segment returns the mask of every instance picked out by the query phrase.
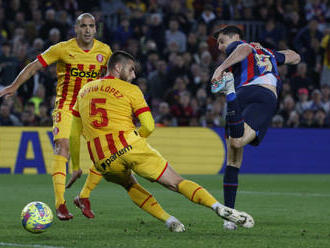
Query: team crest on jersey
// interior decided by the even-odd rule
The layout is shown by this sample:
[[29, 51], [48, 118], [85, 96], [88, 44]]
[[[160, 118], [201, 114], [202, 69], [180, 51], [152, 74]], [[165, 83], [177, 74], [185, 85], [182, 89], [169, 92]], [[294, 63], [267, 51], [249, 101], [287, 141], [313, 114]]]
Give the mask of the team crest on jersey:
[[102, 62], [104, 57], [102, 54], [98, 54], [96, 57], [98, 62]]
[[53, 134], [54, 136], [58, 134], [59, 132], [59, 128], [57, 127], [56, 126], [53, 130]]

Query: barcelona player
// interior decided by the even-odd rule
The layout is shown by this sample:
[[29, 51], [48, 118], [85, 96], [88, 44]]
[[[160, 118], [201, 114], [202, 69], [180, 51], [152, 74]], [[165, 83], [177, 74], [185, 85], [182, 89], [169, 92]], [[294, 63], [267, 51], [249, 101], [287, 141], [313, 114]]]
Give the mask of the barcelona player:
[[[58, 81], [56, 91], [55, 107], [52, 115], [53, 119], [53, 132], [55, 144], [52, 167], [52, 175], [55, 197], [55, 204], [57, 217], [61, 220], [68, 220], [73, 217], [66, 207], [64, 196], [66, 175], [66, 163], [69, 157], [69, 145], [73, 164], [73, 174], [72, 178], [68, 184], [68, 188], [81, 174], [81, 170], [79, 167], [79, 159], [80, 137], [76, 136], [70, 137], [70, 132], [73, 107], [76, 101], [78, 93], [81, 87], [87, 83], [99, 77], [106, 72], [107, 62], [112, 53], [110, 47], [94, 38], [96, 32], [95, 19], [90, 13], [83, 13], [77, 19], [75, 25], [76, 38], [71, 39], [52, 46], [41, 54], [36, 57], [38, 58], [26, 66], [19, 74], [12, 84], [0, 91], [0, 97], [4, 95], [13, 95], [20, 86], [40, 69], [56, 62], [57, 64], [57, 73]], [[102, 178], [100, 174], [93, 167], [91, 168], [84, 187], [80, 194], [79, 198], [86, 200], [79, 202], [89, 207], [86, 210], [90, 217], [93, 217], [88, 200], [90, 191], [94, 188]]]
[[[96, 168], [106, 180], [123, 186], [134, 203], [147, 212], [164, 222], [172, 232], [182, 232], [186, 229], [180, 221], [163, 210], [153, 196], [136, 181], [131, 171], [151, 181], [157, 182], [171, 190], [181, 193], [191, 201], [213, 209], [219, 216], [247, 228], [253, 227], [254, 223], [253, 218], [247, 214], [224, 206], [217, 201], [209, 192], [199, 185], [178, 175], [160, 153], [147, 144], [146, 139], [154, 129], [154, 121], [149, 108], [139, 87], [130, 83], [135, 77], [135, 61], [131, 55], [123, 51], [115, 51], [108, 61], [108, 76], [85, 85], [79, 92], [73, 111], [72, 131], [77, 130], [82, 133], [86, 140], [90, 157]], [[141, 127], [137, 129], [133, 123], [132, 113], [141, 121]]]
[[[300, 61], [300, 55], [291, 50], [275, 51], [264, 48], [257, 43], [248, 43], [242, 40], [242, 32], [237, 26], [228, 26], [219, 30], [215, 34], [219, 49], [228, 56], [225, 60], [215, 71], [212, 78], [212, 93], [222, 92], [226, 94], [227, 104], [226, 127], [227, 161], [227, 165], [224, 173], [223, 184], [225, 205], [234, 209], [238, 182], [238, 174], [242, 163], [243, 155], [243, 147], [248, 144], [256, 146], [260, 144], [266, 133], [268, 127], [277, 108], [277, 98], [281, 85], [279, 79], [279, 74], [277, 68], [277, 64], [298, 64]], [[236, 224], [225, 220], [224, 227], [226, 229], [233, 230], [237, 228]]]

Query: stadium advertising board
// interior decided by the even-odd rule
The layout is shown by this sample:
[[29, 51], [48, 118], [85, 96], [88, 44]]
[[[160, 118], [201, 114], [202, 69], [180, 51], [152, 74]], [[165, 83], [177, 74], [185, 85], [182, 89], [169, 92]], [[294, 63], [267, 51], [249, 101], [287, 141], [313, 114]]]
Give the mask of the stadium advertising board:
[[[178, 172], [182, 174], [214, 174], [218, 173], [224, 163], [225, 148], [222, 140], [213, 130], [204, 128], [157, 128], [148, 140], [151, 146], [160, 151], [161, 153]], [[51, 168], [53, 148], [53, 136], [50, 128], [7, 127], [0, 127], [1, 134], [0, 143], [0, 173], [29, 174], [42, 174], [51, 173]], [[86, 143], [82, 137], [81, 148], [81, 166], [85, 174], [91, 164], [87, 149]]]

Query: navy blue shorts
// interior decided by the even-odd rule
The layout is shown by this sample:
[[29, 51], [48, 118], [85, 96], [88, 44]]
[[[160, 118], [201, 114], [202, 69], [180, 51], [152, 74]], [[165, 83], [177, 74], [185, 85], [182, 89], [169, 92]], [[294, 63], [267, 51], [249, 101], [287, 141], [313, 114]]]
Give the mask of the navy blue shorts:
[[[272, 118], [275, 114], [277, 109], [277, 99], [274, 93], [270, 90], [264, 87], [255, 85], [245, 86], [239, 88], [236, 93], [237, 99], [239, 103], [240, 108], [244, 122], [248, 124], [252, 129], [256, 131], [257, 137], [249, 144], [255, 146], [259, 145], [264, 137], [269, 126], [271, 124]], [[226, 137], [230, 135], [228, 125], [226, 125]]]

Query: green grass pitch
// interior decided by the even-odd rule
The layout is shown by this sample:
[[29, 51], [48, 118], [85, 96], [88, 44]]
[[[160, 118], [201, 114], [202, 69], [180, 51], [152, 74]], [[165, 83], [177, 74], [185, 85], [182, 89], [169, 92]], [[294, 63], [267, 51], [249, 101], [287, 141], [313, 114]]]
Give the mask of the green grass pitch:
[[[186, 233], [172, 233], [168, 231], [164, 224], [145, 213], [131, 202], [125, 190], [116, 185], [102, 181], [92, 194], [92, 207], [96, 215], [95, 219], [90, 220], [81, 215], [80, 210], [75, 208], [72, 201], [84, 182], [85, 176], [81, 179], [70, 189], [66, 191], [67, 206], [74, 215], [74, 220], [67, 222], [62, 222], [55, 218], [53, 224], [44, 234], [32, 234], [24, 230], [20, 221], [20, 212], [27, 203], [37, 200], [50, 204], [54, 213], [53, 200], [53, 191], [50, 175], [0, 175], [0, 247], [36, 247], [40, 248], [77, 247], [81, 248], [88, 247], [128, 247], [145, 248], [156, 247], [177, 248], [181, 247], [260, 248], [312, 248], [330, 248], [330, 175], [241, 175], [236, 208], [250, 213], [257, 223], [253, 229], [245, 229], [241, 228], [232, 232], [223, 230], [222, 225], [223, 221], [211, 210], [192, 203], [179, 194], [169, 191], [157, 184], [140, 179], [141, 183], [156, 197], [164, 209], [182, 221], [186, 227]], [[205, 187], [222, 203], [222, 175], [210, 176], [185, 176]]]

